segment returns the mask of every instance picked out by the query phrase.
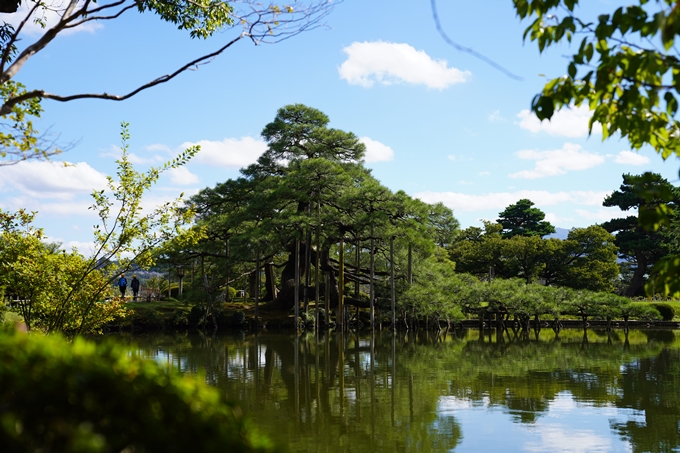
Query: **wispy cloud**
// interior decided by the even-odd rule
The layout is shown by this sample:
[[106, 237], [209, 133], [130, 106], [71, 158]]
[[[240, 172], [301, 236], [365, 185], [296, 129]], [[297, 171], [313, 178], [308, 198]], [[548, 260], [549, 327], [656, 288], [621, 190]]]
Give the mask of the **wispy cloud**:
[[583, 150], [580, 145], [569, 143], [565, 143], [561, 149], [545, 151], [525, 150], [517, 152], [517, 155], [520, 159], [536, 161], [534, 170], [525, 170], [508, 175], [512, 178], [534, 179], [565, 174], [569, 171], [575, 171], [584, 170], [598, 165], [604, 162], [605, 158], [601, 155]]
[[608, 208], [604, 207], [594, 210], [576, 209], [575, 211], [579, 216], [592, 222], [597, 222], [599, 223], [608, 221], [615, 218], [626, 217], [631, 214], [620, 210], [619, 208], [613, 207]]
[[507, 122], [508, 120], [502, 116], [499, 110], [496, 110], [486, 116], [490, 123], [491, 121], [492, 123], [501, 122]]
[[424, 85], [429, 88], [441, 90], [455, 84], [467, 81], [472, 74], [468, 71], [462, 71], [453, 67], [448, 67], [446, 60], [435, 60], [422, 50], [417, 50], [408, 44], [378, 41], [374, 42], [355, 42], [342, 50], [349, 56], [339, 69], [339, 76], [350, 84], [369, 88], [376, 83], [386, 85], [401, 83], [417, 85]]
[[428, 191], [416, 193], [414, 196], [428, 203], [442, 202], [447, 206], [455, 210], [474, 212], [490, 209], [502, 209], [513, 203], [517, 203], [518, 199], [529, 198], [540, 207], [557, 205], [563, 203], [573, 203], [579, 205], [596, 206], [600, 205], [609, 192], [587, 191], [553, 192], [529, 190], [521, 190], [513, 192], [493, 192], [479, 195], [453, 192], [434, 192]]

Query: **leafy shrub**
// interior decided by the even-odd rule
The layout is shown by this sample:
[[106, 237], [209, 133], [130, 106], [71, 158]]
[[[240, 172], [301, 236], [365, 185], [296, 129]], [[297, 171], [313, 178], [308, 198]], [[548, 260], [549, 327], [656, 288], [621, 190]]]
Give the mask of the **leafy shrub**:
[[237, 325], [242, 326], [246, 324], [246, 316], [244, 312], [239, 310], [232, 313], [232, 317], [231, 322], [233, 325]]
[[15, 326], [20, 323], [23, 323], [23, 318], [18, 314], [10, 311], [6, 311], [0, 315], [0, 330], [12, 331], [16, 328]]
[[188, 320], [189, 324], [193, 326], [197, 326], [200, 321], [202, 320], [204, 312], [204, 308], [199, 306], [193, 306], [190, 311], [190, 312], [188, 316]]
[[162, 314], [152, 308], [146, 308], [144, 309], [135, 310], [132, 319], [132, 323], [136, 326], [155, 329], [162, 328], [165, 326], [165, 319]]
[[670, 321], [674, 318], [675, 314], [675, 310], [670, 304], [664, 303], [657, 303], [653, 305], [657, 310], [661, 316], [664, 321]]
[[137, 453], [158, 452], [264, 452], [273, 450], [268, 441], [254, 433], [238, 408], [222, 402], [218, 391], [195, 379], [164, 371], [154, 362], [132, 356], [121, 348], [111, 344], [96, 345], [78, 338], [71, 344], [60, 338], [5, 333], [0, 335], [0, 442], [3, 452], [52, 451], [87, 453], [133, 451]]

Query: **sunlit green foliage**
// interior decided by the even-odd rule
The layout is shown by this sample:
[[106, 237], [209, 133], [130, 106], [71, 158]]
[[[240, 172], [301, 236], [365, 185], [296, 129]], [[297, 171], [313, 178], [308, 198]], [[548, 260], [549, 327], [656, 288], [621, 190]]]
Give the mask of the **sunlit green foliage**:
[[612, 291], [619, 271], [616, 261], [617, 255], [613, 236], [599, 226], [571, 229], [566, 240], [551, 238], [545, 239], [535, 236], [515, 235], [507, 239], [502, 238], [501, 225], [497, 224], [485, 223], [484, 228], [470, 227], [462, 231], [448, 248], [451, 258], [456, 264], [458, 271], [471, 273], [481, 278], [486, 278], [490, 275], [506, 278], [523, 278], [528, 284], [542, 279], [546, 284], [601, 291]]
[[[0, 211], [0, 280], [5, 292], [21, 300], [17, 308], [30, 330], [34, 328], [49, 332], [58, 331], [70, 334], [97, 332], [107, 322], [125, 314], [121, 301], [102, 302], [109, 294], [112, 282], [133, 263], [143, 266], [152, 265], [155, 248], [179, 235], [184, 225], [191, 221], [194, 211], [179, 209], [180, 199], [165, 203], [153, 209], [142, 212], [143, 196], [157, 180], [162, 172], [182, 165], [198, 151], [197, 147], [190, 148], [160, 168], [151, 168], [145, 173], [136, 172], [128, 158], [127, 149], [129, 136], [125, 122], [121, 133], [123, 141], [122, 155], [118, 162], [118, 179], [108, 177], [108, 190], [94, 191], [92, 208], [101, 222], [94, 227], [94, 251], [87, 259], [76, 251], [60, 253], [42, 242], [42, 230], [32, 227], [33, 214], [22, 211], [13, 214]], [[192, 240], [192, 235], [188, 233], [181, 235], [186, 240]]]
[[264, 452], [272, 450], [271, 443], [254, 432], [238, 407], [225, 404], [219, 392], [194, 379], [163, 370], [154, 362], [141, 359], [110, 343], [98, 346], [78, 338], [71, 344], [56, 336], [47, 337], [0, 333], [0, 403], [3, 409], [0, 415], [0, 443], [6, 452], [45, 451], [66, 451], [88, 453], [129, 451], [142, 452], [183, 452], [190, 451], [213, 452]]
[[503, 226], [502, 234], [504, 238], [510, 238], [518, 235], [534, 237], [532, 236], [543, 237], [555, 232], [554, 226], [544, 220], [545, 214], [540, 209], [533, 207], [534, 203], [528, 199], [520, 199], [518, 202], [509, 206], [499, 214], [497, 222]]

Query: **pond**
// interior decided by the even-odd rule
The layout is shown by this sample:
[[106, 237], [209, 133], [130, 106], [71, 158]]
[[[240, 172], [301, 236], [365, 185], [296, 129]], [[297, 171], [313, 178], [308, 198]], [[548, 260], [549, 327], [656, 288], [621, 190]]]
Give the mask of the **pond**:
[[676, 452], [680, 446], [680, 335], [673, 331], [631, 331], [627, 336], [622, 332], [564, 330], [558, 335], [547, 329], [527, 336], [510, 330], [502, 334], [464, 330], [435, 335], [430, 332], [374, 332], [288, 335], [278, 334], [195, 334], [120, 336], [117, 340], [128, 343], [142, 355], [183, 373], [199, 374], [210, 384], [221, 389], [229, 400], [237, 401], [265, 433], [292, 452], [468, 452], [491, 451], [516, 452]]

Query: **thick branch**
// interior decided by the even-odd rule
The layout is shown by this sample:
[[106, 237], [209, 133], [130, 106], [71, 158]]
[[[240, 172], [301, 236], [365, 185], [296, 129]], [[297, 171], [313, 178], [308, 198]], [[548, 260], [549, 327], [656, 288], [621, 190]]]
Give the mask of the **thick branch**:
[[19, 103], [34, 98], [39, 98], [50, 99], [62, 102], [66, 102], [78, 99], [85, 99], [90, 98], [120, 101], [127, 99], [147, 89], [169, 81], [192, 67], [204, 64], [209, 60], [219, 55], [238, 41], [246, 36], [243, 34], [229, 42], [216, 51], [198, 58], [184, 65], [172, 73], [160, 77], [148, 83], [143, 85], [124, 95], [113, 95], [106, 93], [97, 94], [91, 93], [86, 93], [67, 96], [62, 96], [45, 92], [44, 90], [36, 90], [30, 91], [24, 94], [7, 100], [0, 109], [0, 116], [9, 114], [14, 106]]

